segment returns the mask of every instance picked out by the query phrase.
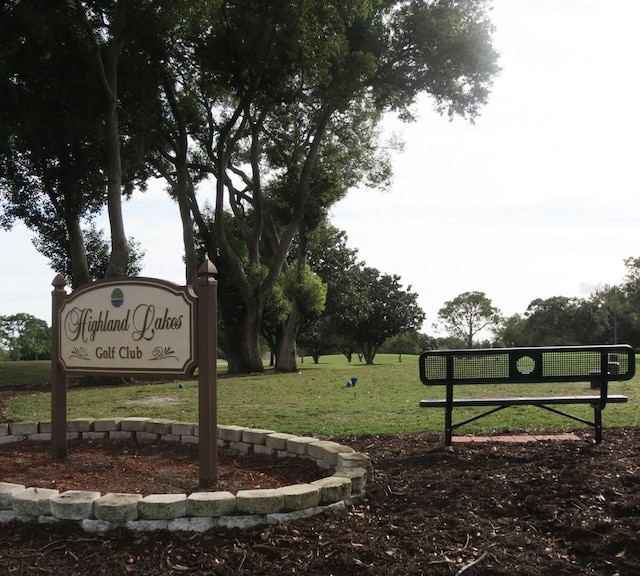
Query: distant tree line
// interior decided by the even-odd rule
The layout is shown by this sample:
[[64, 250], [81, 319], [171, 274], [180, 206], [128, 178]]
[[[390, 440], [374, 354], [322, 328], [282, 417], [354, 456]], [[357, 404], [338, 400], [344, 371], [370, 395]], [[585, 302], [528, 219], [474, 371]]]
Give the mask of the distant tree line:
[[436, 340], [436, 346], [444, 348], [488, 347], [493, 346], [539, 346], [605, 344], [627, 343], [633, 346], [640, 346], [640, 258], [625, 258], [626, 275], [620, 284], [595, 286], [585, 298], [558, 296], [534, 299], [522, 314], [517, 314], [504, 318], [483, 292], [467, 292], [446, 303], [439, 311], [439, 320], [448, 337]]
[[[410, 287], [403, 289], [398, 275], [382, 273], [357, 260], [357, 250], [347, 247], [347, 234], [327, 224], [315, 231], [309, 246], [309, 267], [298, 278], [291, 272], [281, 275], [278, 288], [269, 302], [261, 329], [262, 353], [273, 353], [278, 347], [294, 302], [293, 293], [297, 294], [300, 331], [296, 335], [296, 353], [317, 363], [322, 356], [337, 353], [372, 364], [377, 353], [397, 353], [400, 362], [403, 354], [417, 354], [426, 349], [509, 346], [541, 346], [627, 343], [635, 347], [640, 345], [640, 258], [626, 258], [627, 273], [619, 285], [598, 286], [585, 298], [558, 296], [534, 299], [523, 313], [504, 318], [484, 292], [466, 292], [443, 304], [439, 312], [440, 325], [446, 336], [438, 337], [419, 332], [426, 317]], [[26, 313], [0, 317], [0, 360], [23, 360], [48, 359], [50, 352], [50, 330], [45, 322]]]

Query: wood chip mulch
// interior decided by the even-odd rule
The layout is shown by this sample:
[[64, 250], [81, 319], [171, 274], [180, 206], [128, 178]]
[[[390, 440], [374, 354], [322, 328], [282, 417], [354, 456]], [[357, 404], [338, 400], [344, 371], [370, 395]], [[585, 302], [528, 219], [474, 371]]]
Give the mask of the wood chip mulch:
[[493, 442], [455, 444], [453, 451], [442, 450], [442, 438], [435, 435], [377, 436], [335, 439], [371, 456], [376, 474], [363, 502], [344, 511], [282, 525], [243, 530], [211, 531], [203, 534], [162, 532], [136, 533], [118, 530], [96, 536], [69, 525], [44, 526], [15, 523], [0, 525], [0, 574], [30, 576], [47, 574], [88, 576], [233, 575], [399, 575], [532, 576], [601, 575], [637, 576], [640, 564], [640, 429], [606, 429], [603, 444], [593, 445], [590, 431], [579, 432], [579, 441]]

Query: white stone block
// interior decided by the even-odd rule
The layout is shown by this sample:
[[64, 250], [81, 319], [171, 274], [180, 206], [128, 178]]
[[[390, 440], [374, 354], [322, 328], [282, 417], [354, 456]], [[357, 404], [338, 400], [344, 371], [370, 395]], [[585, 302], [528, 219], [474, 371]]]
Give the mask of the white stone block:
[[9, 423], [9, 435], [22, 436], [38, 433], [38, 423], [28, 422], [19, 422], [15, 423]]
[[218, 525], [217, 519], [209, 517], [195, 517], [191, 518], [180, 518], [168, 521], [168, 530], [176, 532], [180, 531], [189, 532], [204, 532], [213, 528]]
[[173, 519], [186, 516], [187, 505], [186, 502], [186, 494], [152, 494], [141, 499], [138, 503], [138, 514], [141, 519], [154, 520], [173, 520]]
[[137, 520], [133, 521], [125, 522], [124, 527], [132, 531], [143, 532], [148, 532], [160, 530], [168, 530], [168, 520]]
[[93, 517], [93, 513], [94, 501], [101, 497], [100, 492], [92, 491], [88, 491], [68, 490], [50, 499], [50, 505], [51, 515], [59, 519], [74, 520], [80, 520]]
[[179, 436], [195, 436], [194, 432], [197, 425], [193, 423], [185, 423], [173, 422], [171, 430], [171, 434]]
[[277, 453], [276, 449], [265, 445], [257, 444], [253, 444], [253, 450], [254, 454], [260, 455], [266, 457], [274, 457]]
[[317, 460], [321, 460], [327, 463], [329, 466], [334, 467], [338, 465], [338, 455], [341, 453], [352, 453], [354, 452], [353, 448], [330, 441], [322, 441], [322, 440], [308, 445], [308, 455]]
[[266, 523], [266, 515], [245, 515], [241, 516], [224, 516], [217, 519], [217, 525], [222, 528], [231, 529], [237, 528], [240, 529], [247, 529], [262, 525]]
[[253, 444], [265, 445], [267, 436], [276, 432], [274, 430], [256, 429], [244, 429], [242, 436], [242, 441], [246, 443]]
[[301, 510], [314, 507], [318, 505], [320, 501], [320, 489], [316, 486], [304, 483], [286, 486], [278, 489], [284, 496], [284, 501], [283, 510], [287, 512], [292, 511]]
[[38, 429], [39, 433], [51, 433], [52, 431], [52, 423], [50, 422], [39, 422], [39, 424]]
[[26, 486], [19, 484], [0, 482], [0, 510], [11, 510], [12, 508], [13, 495], [24, 490]]
[[249, 454], [253, 448], [253, 444], [250, 444], [242, 442], [231, 441], [229, 444], [229, 450], [237, 453], [244, 454]]
[[318, 439], [313, 437], [307, 437], [297, 436], [287, 440], [287, 450], [290, 454], [300, 456], [306, 456], [308, 453], [308, 446], [313, 443], [318, 442]]
[[214, 492], [199, 492], [190, 494], [187, 499], [187, 515], [193, 517], [214, 517], [232, 514], [236, 511], [236, 496], [230, 492], [226, 491], [218, 491]]
[[16, 520], [16, 515], [14, 511], [12, 510], [0, 510], [0, 524], [5, 523], [11, 522], [15, 520]]
[[218, 439], [225, 441], [232, 442], [238, 442], [242, 441], [243, 432], [246, 428], [239, 426], [224, 426], [220, 425], [217, 430]]
[[89, 418], [76, 418], [78, 419], [67, 420], [67, 432], [88, 432], [92, 431], [93, 419]]
[[120, 426], [121, 418], [103, 418], [94, 420], [93, 426], [93, 430], [97, 432], [111, 432], [120, 430]]
[[139, 431], [137, 432], [136, 433], [136, 438], [138, 441], [147, 442], [153, 442], [158, 440], [159, 438], [158, 434], [153, 433], [144, 431]]
[[350, 478], [332, 476], [330, 477], [321, 479], [311, 482], [311, 484], [319, 488], [321, 492], [320, 500], [321, 504], [328, 504], [338, 502], [350, 497], [352, 484]]
[[94, 514], [96, 519], [115, 523], [119, 523], [136, 520], [138, 519], [138, 502], [142, 499], [142, 495], [138, 494], [116, 493], [109, 493], [94, 501]]
[[32, 441], [50, 441], [51, 439], [51, 433], [39, 433], [35, 434], [31, 434], [27, 436], [27, 440]]
[[128, 417], [124, 418], [120, 421], [120, 430], [127, 431], [141, 432], [145, 430], [145, 425], [151, 418], [135, 417]]
[[282, 511], [284, 504], [284, 494], [277, 489], [256, 489], [254, 490], [242, 490], [237, 492], [236, 497], [236, 504], [238, 512], [242, 513], [259, 514], [268, 514]]
[[0, 436], [0, 445], [16, 443], [17, 442], [25, 440], [26, 436], [7, 435], [5, 436]]
[[341, 477], [350, 478], [352, 485], [352, 495], [362, 493], [365, 489], [367, 482], [368, 474], [366, 468], [342, 468], [337, 470], [333, 475], [335, 477]]
[[34, 487], [29, 487], [24, 490], [14, 493], [12, 504], [14, 512], [18, 515], [26, 515], [36, 517], [42, 515], [50, 515], [50, 499], [59, 494], [59, 491], [54, 489], [46, 489]]
[[135, 433], [131, 431], [113, 430], [108, 433], [110, 439], [119, 440], [125, 440], [132, 439]]
[[275, 449], [279, 451], [287, 451], [287, 440], [296, 437], [292, 434], [282, 433], [276, 433], [269, 434], [266, 439], [266, 445]]
[[174, 422], [169, 420], [163, 419], [153, 419], [155, 420], [150, 420], [145, 423], [144, 431], [155, 434], [162, 435], [171, 434], [171, 429]]
[[90, 431], [92, 432], [82, 432], [82, 439], [93, 440], [99, 440], [106, 439], [108, 436], [108, 432], [96, 432]]
[[104, 533], [117, 528], [119, 524], [106, 521], [102, 520], [92, 519], [84, 519], [81, 521], [81, 525], [84, 531], [90, 533]]

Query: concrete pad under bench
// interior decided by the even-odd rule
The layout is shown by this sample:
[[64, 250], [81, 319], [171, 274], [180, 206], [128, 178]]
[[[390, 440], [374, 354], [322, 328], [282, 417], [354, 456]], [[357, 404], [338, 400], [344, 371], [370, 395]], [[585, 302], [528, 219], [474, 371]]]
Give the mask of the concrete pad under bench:
[[80, 520], [93, 517], [94, 501], [101, 497], [100, 492], [92, 491], [69, 490], [55, 496], [50, 499], [50, 505], [51, 515], [59, 519], [76, 520]]
[[119, 523], [136, 520], [138, 519], [138, 502], [142, 499], [142, 495], [138, 494], [118, 493], [109, 493], [94, 501], [94, 514], [96, 519], [109, 522]]

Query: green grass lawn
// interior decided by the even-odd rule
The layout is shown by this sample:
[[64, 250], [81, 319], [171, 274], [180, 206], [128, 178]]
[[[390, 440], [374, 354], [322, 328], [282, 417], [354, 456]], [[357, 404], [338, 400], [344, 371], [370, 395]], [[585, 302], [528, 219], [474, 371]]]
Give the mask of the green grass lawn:
[[[355, 362], [349, 364], [343, 356], [324, 356], [317, 366], [308, 359], [299, 365], [299, 374], [275, 374], [269, 370], [263, 375], [240, 377], [221, 376], [218, 380], [218, 422], [299, 434], [347, 435], [442, 432], [444, 415], [441, 409], [418, 407], [420, 399], [444, 397], [444, 386], [425, 387], [418, 378], [418, 356], [404, 355], [399, 363], [397, 355], [378, 355], [374, 367]], [[68, 418], [87, 417], [120, 417], [133, 416], [163, 418], [187, 422], [197, 421], [197, 380], [177, 380], [169, 383], [119, 386], [99, 388], [70, 388], [68, 395]], [[471, 424], [459, 431], [482, 432], [575, 430], [581, 424], [533, 407], [519, 407], [505, 410]], [[473, 385], [464, 387], [459, 394], [471, 396], [565, 395], [591, 393], [588, 383], [485, 386]], [[630, 381], [610, 384], [611, 393], [627, 394], [629, 403], [607, 406], [603, 418], [605, 428], [640, 425], [640, 375]], [[5, 404], [5, 417], [15, 421], [50, 421], [50, 394], [44, 389], [9, 398]], [[2, 362], [0, 366], [0, 391], [4, 385], [47, 381], [50, 366], [47, 362]], [[566, 410], [590, 419], [593, 411], [587, 406], [569, 406]], [[454, 414], [456, 421], [479, 413], [479, 409], [456, 409]], [[347, 388], [345, 382], [352, 377], [359, 378], [356, 387]]]

